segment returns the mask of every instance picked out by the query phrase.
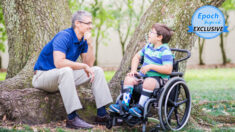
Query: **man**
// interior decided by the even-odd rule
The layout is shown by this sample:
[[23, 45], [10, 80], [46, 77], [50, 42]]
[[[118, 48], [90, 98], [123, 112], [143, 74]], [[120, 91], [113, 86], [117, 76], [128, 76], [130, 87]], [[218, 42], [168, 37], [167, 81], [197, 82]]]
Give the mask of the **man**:
[[[95, 59], [94, 57], [93, 50], [91, 34], [92, 24], [92, 17], [90, 13], [85, 11], [77, 11], [72, 17], [72, 27], [59, 32], [49, 43], [45, 45], [39, 56], [34, 68], [35, 74], [32, 81], [33, 87], [44, 90], [48, 92], [53, 92], [60, 91], [65, 108], [68, 115], [68, 119], [66, 122], [67, 127], [76, 129], [81, 128], [92, 128], [93, 126], [80, 119], [76, 112], [76, 110], [83, 108], [77, 95], [76, 86], [89, 81], [92, 83], [92, 91], [94, 95], [96, 103], [97, 108], [97, 116], [96, 121], [100, 123], [107, 120], [108, 116], [105, 109], [105, 106], [113, 101], [102, 69], [98, 67], [92, 67]], [[81, 55], [83, 64], [76, 61], [80, 54]]]

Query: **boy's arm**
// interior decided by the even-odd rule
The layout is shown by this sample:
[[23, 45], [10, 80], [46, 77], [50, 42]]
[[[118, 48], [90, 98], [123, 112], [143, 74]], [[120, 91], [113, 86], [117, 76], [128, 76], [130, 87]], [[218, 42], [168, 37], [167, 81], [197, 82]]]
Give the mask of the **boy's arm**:
[[162, 64], [164, 65], [158, 65], [152, 64], [144, 66], [141, 70], [141, 72], [145, 74], [147, 72], [150, 70], [153, 70], [158, 72], [162, 74], [171, 74], [173, 69], [173, 58], [172, 54], [170, 50], [167, 50], [163, 51], [161, 58], [162, 60]]
[[152, 70], [153, 70], [163, 74], [171, 74], [172, 72], [173, 67], [172, 64], [166, 64], [161, 66], [159, 65], [149, 64], [151, 65], [148, 65], [151, 71]]
[[137, 72], [138, 65], [141, 58], [141, 57], [138, 52], [133, 58], [132, 60], [131, 67], [131, 72]]

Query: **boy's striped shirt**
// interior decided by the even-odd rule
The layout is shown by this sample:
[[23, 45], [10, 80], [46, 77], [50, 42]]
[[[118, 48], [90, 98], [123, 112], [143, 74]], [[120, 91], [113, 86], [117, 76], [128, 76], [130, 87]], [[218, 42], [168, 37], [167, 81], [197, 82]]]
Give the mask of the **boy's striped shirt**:
[[[143, 49], [139, 51], [139, 55], [143, 57], [144, 57], [144, 61], [142, 66], [148, 65], [151, 64], [160, 65], [171, 64], [172, 66], [173, 62], [173, 56], [171, 51], [167, 43], [165, 43], [154, 49], [154, 45], [149, 43], [150, 44], [146, 44], [144, 48], [141, 48]], [[146, 73], [147, 78], [148, 77], [153, 76], [159, 76], [163, 78], [169, 78], [169, 75], [158, 73], [157, 71], [151, 70]]]

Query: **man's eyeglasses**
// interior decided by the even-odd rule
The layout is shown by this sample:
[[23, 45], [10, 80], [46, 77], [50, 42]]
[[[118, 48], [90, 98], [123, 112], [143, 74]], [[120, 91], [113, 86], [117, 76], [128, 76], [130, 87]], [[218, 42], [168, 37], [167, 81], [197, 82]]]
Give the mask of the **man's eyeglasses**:
[[92, 25], [92, 22], [88, 22], [78, 21], [81, 23], [88, 25]]

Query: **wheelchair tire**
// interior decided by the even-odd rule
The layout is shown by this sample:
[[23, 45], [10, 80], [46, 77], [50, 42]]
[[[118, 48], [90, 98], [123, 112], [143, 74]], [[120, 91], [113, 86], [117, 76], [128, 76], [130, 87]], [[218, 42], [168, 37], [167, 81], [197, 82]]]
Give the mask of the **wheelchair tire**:
[[106, 123], [106, 127], [107, 129], [111, 129], [113, 125], [113, 119], [109, 119]]
[[[165, 130], [167, 129], [174, 130], [174, 131], [182, 129], [186, 124], [189, 118], [191, 110], [191, 97], [188, 88], [183, 79], [184, 78], [177, 77], [173, 77], [164, 85], [164, 89], [159, 100], [158, 105], [159, 108], [158, 109], [159, 119], [161, 128]], [[181, 101], [183, 97], [184, 98], [186, 98], [182, 101], [178, 102], [179, 98], [179, 96]], [[184, 113], [183, 113], [179, 110], [184, 109]], [[175, 117], [172, 118], [173, 112], [174, 112]], [[183, 117], [181, 119], [179, 122], [179, 117]], [[183, 107], [179, 105], [184, 105]]]

